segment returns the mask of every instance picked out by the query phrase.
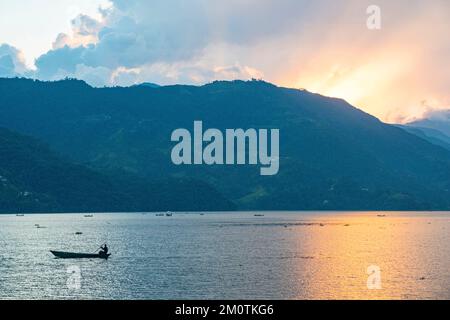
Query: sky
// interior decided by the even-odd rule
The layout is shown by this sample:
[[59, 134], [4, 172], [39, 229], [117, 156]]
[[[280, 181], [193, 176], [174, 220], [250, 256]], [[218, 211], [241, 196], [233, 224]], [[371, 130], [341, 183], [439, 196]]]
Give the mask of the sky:
[[[94, 86], [130, 85], [142, 82], [154, 82], [160, 84], [201, 84], [220, 79], [228, 80], [258, 78], [286, 87], [299, 88], [343, 99], [386, 122], [408, 122], [440, 110], [450, 109], [450, 17], [450, 0], [340, 0], [334, 1], [312, 0], [152, 0], [0, 0], [0, 76], [23, 76], [45, 80], [53, 80], [69, 77], [79, 78]], [[374, 11], [367, 8], [375, 4], [379, 10], [379, 28], [369, 29], [366, 20], [374, 18]]]

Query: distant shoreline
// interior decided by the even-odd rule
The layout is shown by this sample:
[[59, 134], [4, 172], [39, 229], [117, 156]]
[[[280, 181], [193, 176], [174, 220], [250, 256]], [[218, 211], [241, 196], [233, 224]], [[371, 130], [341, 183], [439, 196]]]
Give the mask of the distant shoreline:
[[[222, 214], [245, 213], [253, 213], [257, 212], [272, 213], [353, 213], [362, 212], [366, 213], [373, 212], [406, 213], [414, 213], [419, 212], [428, 213], [450, 212], [450, 210], [237, 210], [233, 211], [170, 211], [171, 213], [176, 214], [197, 214], [201, 213], [210, 214]], [[31, 215], [46, 214], [50, 215], [55, 214], [77, 214], [81, 215], [90, 214], [94, 215], [99, 214], [152, 214], [165, 213], [168, 211], [130, 211], [128, 212], [36, 212], [4, 213], [0, 213], [0, 215]]]

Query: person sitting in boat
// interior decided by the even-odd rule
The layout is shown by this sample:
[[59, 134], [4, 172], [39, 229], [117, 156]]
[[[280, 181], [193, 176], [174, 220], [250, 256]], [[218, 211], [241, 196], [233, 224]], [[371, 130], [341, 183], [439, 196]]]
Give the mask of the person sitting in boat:
[[101, 255], [107, 255], [109, 249], [108, 248], [106, 242], [104, 245], [100, 247], [101, 249], [102, 250], [98, 253]]

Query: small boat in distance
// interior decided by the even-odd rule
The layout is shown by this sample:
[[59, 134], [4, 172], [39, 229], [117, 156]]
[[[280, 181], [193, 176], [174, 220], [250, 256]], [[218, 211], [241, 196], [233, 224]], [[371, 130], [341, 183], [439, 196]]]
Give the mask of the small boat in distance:
[[77, 231], [79, 232], [75, 232], [75, 235], [82, 235], [84, 233]]
[[100, 253], [78, 253], [66, 252], [50, 250], [50, 251], [56, 258], [65, 259], [70, 259], [91, 258], [95, 258], [108, 259], [108, 257], [112, 254], [106, 253], [108, 254]]
[[164, 214], [162, 213], [158, 213], [154, 216], [161, 217], [159, 216], [164, 216]]
[[165, 215], [168, 217], [171, 217], [173, 214], [169, 211], [167, 211]]
[[263, 214], [254, 214], [255, 217], [262, 217], [265, 215]]
[[23, 214], [16, 214], [17, 217], [23, 217], [25, 215]]
[[91, 214], [85, 214], [84, 217], [89, 217], [89, 218], [94, 216]]

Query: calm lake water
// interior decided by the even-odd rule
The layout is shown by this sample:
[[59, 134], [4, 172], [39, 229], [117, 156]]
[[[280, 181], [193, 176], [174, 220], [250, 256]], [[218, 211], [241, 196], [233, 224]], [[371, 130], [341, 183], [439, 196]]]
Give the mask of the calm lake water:
[[[0, 299], [287, 299], [450, 299], [450, 212], [425, 213], [363, 212], [263, 212], [264, 216], [254, 216], [255, 212], [247, 213], [175, 214], [171, 217], [157, 217], [154, 213], [140, 214], [131, 213], [96, 214], [90, 219], [81, 214], [33, 215], [0, 215]], [[92, 252], [105, 241], [109, 244], [112, 255], [109, 260], [95, 259], [74, 260], [54, 259], [49, 249], [77, 252]], [[368, 289], [367, 282], [368, 277], [367, 268], [372, 265], [380, 267], [381, 289]], [[71, 276], [67, 269], [80, 269], [80, 288], [66, 285]]]

